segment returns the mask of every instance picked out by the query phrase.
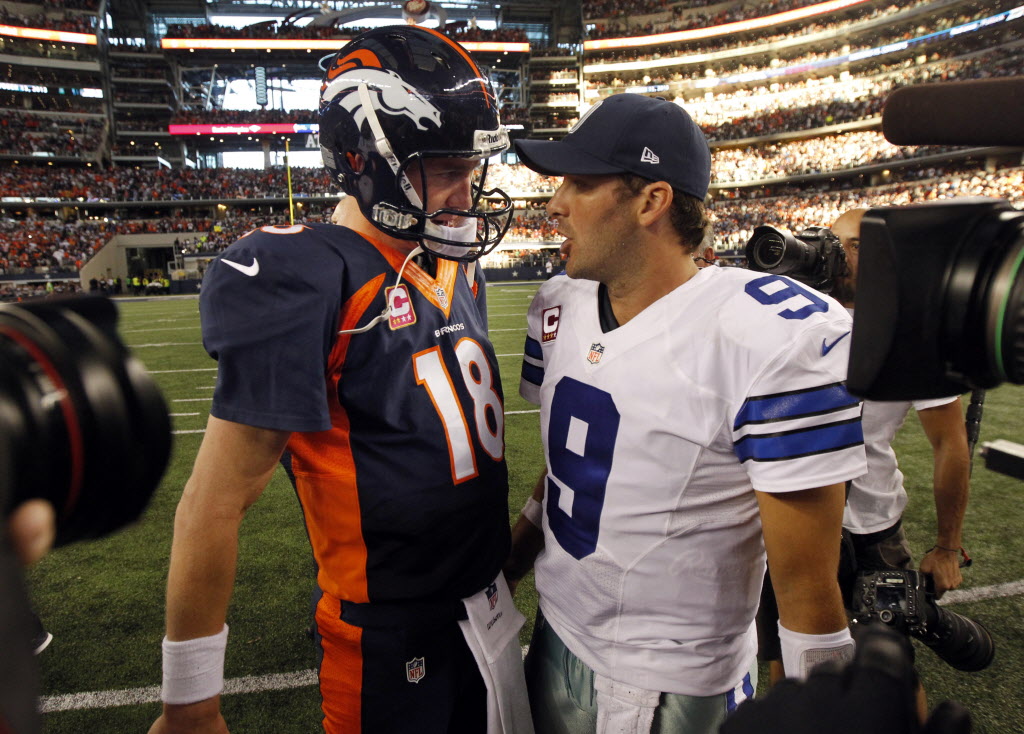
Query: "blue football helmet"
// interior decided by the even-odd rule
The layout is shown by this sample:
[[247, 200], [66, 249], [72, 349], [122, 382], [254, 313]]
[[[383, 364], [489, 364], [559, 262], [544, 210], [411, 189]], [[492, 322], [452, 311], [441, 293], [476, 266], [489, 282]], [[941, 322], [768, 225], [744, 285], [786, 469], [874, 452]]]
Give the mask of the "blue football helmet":
[[[327, 64], [320, 95], [320, 146], [326, 168], [345, 193], [355, 198], [367, 219], [382, 232], [396, 238], [418, 241], [425, 250], [445, 258], [472, 262], [495, 248], [511, 224], [513, 209], [509, 196], [502, 190], [485, 188], [488, 159], [510, 147], [507, 130], [500, 123], [496, 98], [489, 83], [463, 47], [436, 31], [409, 25], [376, 28], [359, 35], [339, 51]], [[427, 182], [421, 165], [410, 171], [410, 165], [432, 158], [459, 158], [480, 161], [482, 165], [472, 187], [472, 209], [425, 211]], [[412, 176], [420, 175], [422, 199], [412, 185]], [[455, 217], [462, 225], [444, 226]]]

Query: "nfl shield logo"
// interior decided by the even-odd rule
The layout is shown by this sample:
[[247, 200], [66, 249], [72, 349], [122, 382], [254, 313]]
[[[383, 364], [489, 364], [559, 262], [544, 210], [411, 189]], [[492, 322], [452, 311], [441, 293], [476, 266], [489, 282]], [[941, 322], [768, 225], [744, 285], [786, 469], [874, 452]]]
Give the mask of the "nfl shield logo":
[[407, 680], [412, 683], [417, 683], [425, 677], [425, 665], [423, 656], [411, 660], [406, 663], [406, 670]]
[[605, 347], [599, 343], [593, 343], [588, 354], [587, 359], [591, 364], [596, 364], [601, 361]]
[[448, 297], [446, 292], [443, 288], [439, 286], [434, 286], [434, 293], [436, 297], [441, 308], [446, 308], [448, 304]]
[[487, 587], [486, 591], [491, 611], [495, 608], [498, 600], [498, 588], [496, 583], [492, 583]]

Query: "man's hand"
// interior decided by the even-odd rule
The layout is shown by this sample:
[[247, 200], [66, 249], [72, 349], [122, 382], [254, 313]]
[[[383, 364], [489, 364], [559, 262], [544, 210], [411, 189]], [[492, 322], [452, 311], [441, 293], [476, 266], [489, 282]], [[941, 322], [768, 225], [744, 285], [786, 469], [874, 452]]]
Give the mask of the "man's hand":
[[858, 638], [857, 651], [853, 662], [844, 667], [829, 663], [817, 666], [804, 683], [789, 678], [779, 683], [764, 698], [743, 702], [718, 730], [723, 734], [864, 734], [970, 734], [971, 724], [969, 712], [960, 704], [946, 701], [938, 706], [922, 727], [916, 713], [915, 692], [916, 681], [905, 636], [884, 627], [872, 626]]
[[149, 734], [229, 734], [228, 728], [220, 710], [220, 696], [215, 696], [209, 699], [188, 705], [174, 705], [164, 704], [164, 712], [154, 723], [149, 730]]
[[928, 552], [921, 561], [919, 569], [922, 573], [930, 574], [933, 578], [936, 598], [940, 598], [948, 590], [958, 588], [962, 582], [959, 552], [937, 547]]
[[56, 530], [54, 507], [49, 502], [39, 499], [32, 499], [21, 504], [14, 510], [9, 519], [9, 537], [15, 552], [25, 566], [37, 561], [44, 556], [52, 546]]

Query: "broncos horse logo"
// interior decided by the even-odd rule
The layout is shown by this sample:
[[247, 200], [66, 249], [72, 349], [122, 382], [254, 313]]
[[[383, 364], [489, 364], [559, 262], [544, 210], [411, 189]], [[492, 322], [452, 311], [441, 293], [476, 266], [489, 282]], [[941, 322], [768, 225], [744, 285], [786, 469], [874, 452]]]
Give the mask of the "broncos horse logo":
[[377, 113], [408, 117], [421, 131], [430, 129], [424, 122], [432, 123], [435, 128], [441, 128], [441, 113], [438, 109], [394, 72], [381, 68], [379, 59], [370, 51], [358, 50], [334, 62], [327, 72], [321, 95], [322, 103], [327, 104], [335, 100], [351, 114], [357, 126], [361, 128], [366, 118], [366, 112], [362, 107], [358, 89], [360, 84], [366, 84]]

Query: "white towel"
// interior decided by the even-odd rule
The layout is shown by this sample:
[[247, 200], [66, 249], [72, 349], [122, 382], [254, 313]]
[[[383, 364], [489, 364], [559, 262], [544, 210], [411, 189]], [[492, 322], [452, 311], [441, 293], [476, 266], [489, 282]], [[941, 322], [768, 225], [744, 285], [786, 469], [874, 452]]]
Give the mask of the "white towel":
[[477, 662], [488, 691], [488, 719], [487, 734], [534, 734], [527, 694], [518, 634], [526, 620], [514, 605], [504, 575], [500, 572], [494, 582], [485, 589], [463, 600], [469, 618], [459, 622], [468, 645]]

